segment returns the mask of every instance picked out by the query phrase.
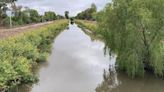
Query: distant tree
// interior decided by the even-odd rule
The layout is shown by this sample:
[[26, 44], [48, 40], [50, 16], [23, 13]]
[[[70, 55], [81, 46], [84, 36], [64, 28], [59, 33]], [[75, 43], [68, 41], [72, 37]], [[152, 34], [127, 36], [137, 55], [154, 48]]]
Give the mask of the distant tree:
[[57, 15], [57, 19], [64, 19], [64, 16], [60, 15]]
[[28, 12], [24, 11], [20, 12], [22, 13], [22, 22], [23, 20], [24, 24], [27, 24], [32, 23], [32, 19], [31, 21], [30, 16]]
[[40, 20], [39, 14], [37, 10], [31, 9], [29, 11], [30, 16], [30, 20], [35, 23], [39, 22]]
[[65, 18], [68, 19], [69, 19], [69, 11], [65, 11]]
[[56, 12], [49, 11], [47, 12], [45, 12], [44, 19], [47, 21], [51, 21], [57, 19], [57, 17], [55, 13]]
[[97, 12], [97, 8], [95, 4], [93, 2], [91, 5], [91, 8], [90, 8], [92, 12], [93, 14], [93, 12]]
[[91, 11], [92, 15], [91, 13], [92, 19], [93, 20], [95, 20], [96, 19], [97, 9], [96, 5], [93, 3], [91, 6]]
[[79, 19], [93, 20], [95, 20], [95, 16], [97, 11], [97, 8], [95, 4], [93, 4], [95, 3], [91, 4], [91, 7], [77, 14], [76, 18]]
[[25, 7], [25, 10], [22, 11], [22, 18], [25, 24], [27, 24], [32, 23], [30, 11], [32, 10], [28, 7]]
[[13, 24], [15, 25], [19, 25], [32, 23], [36, 23], [40, 22], [39, 14], [38, 14], [37, 10], [27, 8], [27, 7], [24, 8], [26, 9], [22, 11], [22, 6], [16, 6], [16, 5], [14, 2], [11, 7], [12, 9], [13, 15], [14, 15], [12, 19], [13, 19]]

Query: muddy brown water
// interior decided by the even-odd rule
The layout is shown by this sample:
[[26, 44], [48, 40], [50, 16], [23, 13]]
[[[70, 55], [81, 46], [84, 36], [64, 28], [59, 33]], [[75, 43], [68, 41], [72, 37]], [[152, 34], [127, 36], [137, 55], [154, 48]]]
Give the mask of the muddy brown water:
[[[120, 73], [117, 73], [114, 66], [115, 64], [115, 57], [109, 57], [108, 55], [104, 55], [104, 42], [97, 40], [91, 40], [91, 38], [87, 35], [75, 24], [74, 25], [70, 25], [68, 29], [62, 32], [54, 41], [53, 46], [52, 53], [49, 58], [48, 61], [40, 65], [40, 68], [37, 74], [38, 74], [39, 78], [39, 82], [38, 83], [33, 85], [34, 86], [23, 85], [15, 89], [11, 92], [164, 92], [164, 82], [162, 79], [158, 79], [154, 77], [151, 75], [146, 75], [145, 78], [131, 79], [124, 74]], [[106, 70], [106, 72], [104, 75], [104, 70]]]

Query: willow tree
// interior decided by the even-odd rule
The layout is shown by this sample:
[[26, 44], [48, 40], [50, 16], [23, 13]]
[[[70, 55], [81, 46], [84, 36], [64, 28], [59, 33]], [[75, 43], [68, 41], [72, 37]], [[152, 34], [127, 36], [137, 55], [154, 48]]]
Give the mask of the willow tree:
[[149, 69], [153, 70], [156, 75], [163, 76], [164, 72], [164, 41], [163, 43], [164, 37], [164, 0], [113, 0], [113, 2], [107, 5], [107, 7], [102, 11], [98, 14], [98, 19], [99, 27], [102, 32], [103, 35], [106, 42], [106, 46], [110, 48], [110, 52], [115, 52], [117, 55], [117, 64], [119, 65], [119, 69], [126, 71], [131, 77], [138, 76], [143, 76], [145, 71], [145, 69]]

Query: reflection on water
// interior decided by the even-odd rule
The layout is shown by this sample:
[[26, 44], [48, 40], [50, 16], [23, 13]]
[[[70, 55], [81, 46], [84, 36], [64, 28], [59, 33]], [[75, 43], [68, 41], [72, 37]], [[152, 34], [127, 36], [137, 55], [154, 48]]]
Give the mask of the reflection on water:
[[144, 79], [139, 78], [137, 79], [131, 79], [125, 74], [119, 73], [121, 72], [116, 72], [115, 66], [115, 62], [116, 56], [112, 55], [114, 56], [109, 57], [108, 55], [104, 56], [104, 45], [103, 41], [93, 40], [74, 24], [75, 25], [70, 25], [67, 30], [63, 31], [55, 40], [54, 42], [51, 56], [49, 58], [48, 62], [41, 64], [39, 71], [38, 69], [38, 74], [40, 81], [36, 84], [32, 86], [26, 85], [22, 85], [13, 91], [11, 92], [96, 92], [150, 92], [164, 92], [164, 81], [153, 77], [150, 75], [146, 75]]
[[164, 80], [156, 78], [154, 78], [156, 77], [150, 74], [146, 74], [145, 77], [146, 78], [142, 78], [130, 79], [125, 73], [117, 72], [116, 71], [114, 66], [110, 66], [109, 69], [109, 71], [104, 71], [104, 73], [103, 78], [104, 78], [102, 83], [98, 85], [97, 89], [96, 87], [96, 92], [164, 92]]
[[[62, 32], [55, 40], [53, 46], [52, 53], [46, 65], [46, 68], [43, 63], [38, 73], [40, 81], [36, 85], [32, 86], [30, 90], [27, 90], [29, 87], [25, 89], [22, 87], [18, 88], [18, 91], [15, 92], [95, 92], [95, 89], [99, 83], [100, 84], [103, 80], [103, 73], [104, 69], [108, 70], [109, 63], [109, 59], [108, 56], [104, 56], [104, 50], [103, 52], [104, 47], [104, 43], [100, 41], [92, 41], [90, 37], [87, 35], [79, 28], [74, 24], [75, 25], [70, 25], [69, 28]], [[111, 62], [112, 63], [115, 61]]]
[[[117, 73], [115, 67], [116, 67], [115, 64], [110, 65], [112, 64], [109, 65], [109, 70], [108, 71], [104, 70], [103, 79], [105, 80], [99, 85], [98, 86], [96, 89], [96, 92], [111, 92], [111, 90], [117, 88], [121, 83], [118, 79]], [[113, 57], [114, 59], [117, 57]]]
[[46, 68], [42, 68], [39, 73], [40, 79], [39, 83], [32, 88], [32, 92], [94, 92], [95, 89], [98, 84], [103, 80], [102, 76], [103, 74], [103, 70], [108, 68], [108, 58], [104, 57], [103, 51], [104, 45], [104, 43], [99, 41], [91, 41], [90, 37], [86, 35], [83, 31], [75, 25], [70, 25], [68, 30], [66, 30], [57, 37], [53, 45], [53, 48], [51, 56], [49, 58], [49, 66]]

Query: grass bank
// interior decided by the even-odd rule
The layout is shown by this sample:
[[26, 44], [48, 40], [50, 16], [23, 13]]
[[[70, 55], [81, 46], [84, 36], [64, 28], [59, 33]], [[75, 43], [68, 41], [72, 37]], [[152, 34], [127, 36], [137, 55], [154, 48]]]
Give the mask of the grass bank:
[[81, 20], [75, 20], [75, 24], [76, 22], [80, 28], [81, 27], [83, 29], [88, 29], [94, 33], [98, 33], [97, 28], [97, 23], [93, 21]]
[[85, 33], [91, 36], [91, 38], [96, 39], [98, 38], [100, 40], [104, 40], [101, 38], [103, 38], [101, 34], [101, 32], [102, 31], [98, 30], [97, 26], [97, 22], [93, 21], [83, 20], [75, 20], [75, 23], [78, 24], [79, 27], [83, 29], [81, 30], [84, 30]]
[[50, 52], [51, 46], [51, 44], [54, 38], [63, 30], [67, 27], [68, 23], [68, 21], [66, 20], [58, 20], [51, 24], [47, 25], [44, 26], [38, 29], [33, 30], [18, 34], [12, 37], [7, 38], [2, 40], [0, 40], [0, 91], [8, 90], [9, 89], [19, 84], [24, 83], [32, 83], [36, 81], [37, 81], [37, 77], [34, 76], [32, 72], [32, 69], [36, 63], [46, 61], [47, 58]]

